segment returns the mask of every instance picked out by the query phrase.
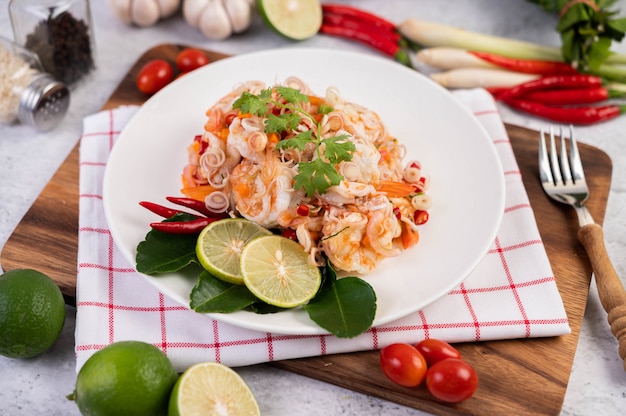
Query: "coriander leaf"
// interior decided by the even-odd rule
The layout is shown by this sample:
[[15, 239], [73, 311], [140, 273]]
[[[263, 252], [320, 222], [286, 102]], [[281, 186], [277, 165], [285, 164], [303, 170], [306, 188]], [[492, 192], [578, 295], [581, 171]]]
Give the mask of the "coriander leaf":
[[352, 155], [356, 149], [354, 143], [348, 140], [349, 135], [342, 135], [326, 138], [321, 141], [325, 145], [324, 150], [324, 155], [330, 163], [338, 163], [342, 161], [348, 161], [352, 159]]
[[371, 327], [376, 313], [376, 295], [372, 287], [365, 281], [357, 277], [346, 277], [336, 281], [329, 289], [319, 294], [304, 307], [310, 318], [321, 327], [340, 338], [351, 338], [361, 334]]
[[267, 102], [259, 96], [253, 94], [247, 91], [245, 91], [232, 105], [233, 109], [239, 109], [243, 113], [247, 113], [254, 114], [258, 116], [263, 116], [267, 111]]
[[312, 133], [311, 129], [306, 131], [302, 132], [291, 138], [282, 140], [277, 143], [276, 148], [281, 149], [291, 148], [295, 148], [301, 151], [305, 150], [307, 144], [312, 141]]
[[274, 88], [276, 92], [277, 92], [289, 103], [297, 103], [308, 102], [309, 99], [307, 95], [303, 94], [298, 90], [290, 87], [280, 86], [275, 86]]
[[294, 178], [294, 189], [304, 189], [307, 197], [312, 197], [316, 191], [322, 194], [330, 187], [339, 184], [343, 177], [337, 172], [334, 166], [319, 159], [316, 159], [310, 162], [301, 162], [298, 164], [299, 172]]
[[[197, 262], [195, 251], [197, 239], [197, 235], [174, 234], [166, 233], [156, 230], [151, 230], [146, 236], [144, 241], [140, 242], [137, 247], [136, 262], [137, 271], [147, 274], [165, 273], [178, 271], [192, 263]], [[187, 217], [194, 218], [191, 216], [178, 214], [165, 221], [184, 221]]]
[[273, 114], [269, 114], [265, 122], [265, 133], [278, 133], [289, 130], [295, 130], [301, 120], [300, 116], [295, 113], [286, 113], [279, 116]]
[[241, 310], [259, 301], [245, 286], [231, 284], [218, 279], [204, 270], [199, 276], [190, 294], [190, 306], [194, 311], [202, 313], [229, 313]]

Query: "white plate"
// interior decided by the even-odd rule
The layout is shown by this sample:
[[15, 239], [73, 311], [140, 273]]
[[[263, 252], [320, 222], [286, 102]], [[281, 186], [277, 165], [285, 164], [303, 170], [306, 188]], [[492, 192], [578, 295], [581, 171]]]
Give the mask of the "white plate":
[[[365, 279], [374, 287], [378, 299], [375, 326], [387, 323], [422, 309], [455, 287], [474, 269], [494, 239], [503, 214], [504, 202], [504, 181], [502, 167], [488, 134], [471, 113], [447, 91], [417, 72], [385, 59], [342, 51], [311, 49], [281, 49], [242, 55], [218, 61], [191, 73], [170, 84], [147, 101], [127, 125], [111, 153], [105, 175], [103, 192], [105, 213], [115, 242], [127, 260], [134, 265], [137, 245], [144, 238], [156, 216], [137, 204], [142, 200], [164, 203], [166, 196], [180, 195], [180, 174], [186, 163], [186, 148], [195, 135], [202, 132], [206, 110], [243, 80], [261, 80], [271, 85], [292, 76], [300, 77], [322, 96], [329, 85], [337, 86], [345, 99], [365, 106], [379, 113], [393, 135], [406, 145], [409, 159], [418, 159], [431, 178], [431, 194], [434, 202], [429, 222], [423, 226], [419, 244], [398, 257], [387, 260]], [[326, 332], [309, 319], [305, 311], [297, 309], [269, 315], [260, 315], [244, 311], [228, 314], [209, 314], [214, 318], [243, 328], [286, 334], [321, 334]], [[194, 279], [180, 274], [145, 278], [164, 293], [187, 307]]]

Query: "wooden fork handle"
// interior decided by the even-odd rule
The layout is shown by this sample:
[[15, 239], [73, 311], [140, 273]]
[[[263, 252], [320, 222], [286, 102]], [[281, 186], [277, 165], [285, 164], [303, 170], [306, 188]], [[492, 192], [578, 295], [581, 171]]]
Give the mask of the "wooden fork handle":
[[584, 247], [588, 255], [593, 270], [600, 299], [603, 306], [608, 315], [607, 319], [611, 327], [612, 332], [617, 339], [619, 344], [618, 350], [620, 356], [624, 362], [624, 370], [626, 370], [626, 292], [608, 256], [604, 242], [604, 235], [602, 227], [597, 224], [589, 224], [580, 228], [578, 232], [578, 239]]

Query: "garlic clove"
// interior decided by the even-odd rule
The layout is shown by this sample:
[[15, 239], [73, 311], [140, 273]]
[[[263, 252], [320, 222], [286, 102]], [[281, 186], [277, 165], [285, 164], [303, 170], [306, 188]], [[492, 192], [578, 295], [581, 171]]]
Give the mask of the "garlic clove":
[[202, 12], [206, 4], [206, 0], [184, 0], [183, 5], [183, 16], [186, 22], [194, 28], [198, 28], [200, 24], [200, 20]]
[[157, 2], [153, 0], [131, 0], [131, 16], [132, 22], [138, 26], [150, 26], [155, 24], [160, 19], [160, 8]]
[[116, 17], [122, 22], [128, 25], [132, 24], [131, 15], [131, 1], [127, 0], [109, 0], [110, 8]]
[[224, 40], [232, 34], [232, 28], [230, 20], [221, 0], [208, 0], [200, 16], [199, 27], [202, 33], [207, 37], [214, 40]]
[[180, 5], [180, 0], [157, 0], [160, 10], [160, 17], [163, 18], [168, 17], [174, 14], [178, 9]]
[[232, 29], [234, 33], [240, 33], [246, 30], [250, 26], [251, 18], [251, 7], [247, 0], [227, 0], [225, 3], [225, 8], [228, 15], [230, 19], [232, 25]]

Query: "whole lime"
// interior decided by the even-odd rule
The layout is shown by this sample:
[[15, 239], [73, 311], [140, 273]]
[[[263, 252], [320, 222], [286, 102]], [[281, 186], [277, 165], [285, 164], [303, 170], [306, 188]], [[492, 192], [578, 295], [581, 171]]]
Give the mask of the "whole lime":
[[64, 300], [60, 290], [53, 280], [39, 271], [28, 269], [15, 269], [0, 275], [0, 354], [13, 358], [26, 358], [38, 355], [49, 349], [56, 341], [63, 327], [66, 313]]
[[103, 348], [92, 355], [84, 364], [78, 372], [74, 393], [68, 397], [76, 402], [83, 416], [103, 416], [114, 415], [137, 416], [142, 415], [151, 416], [166, 415], [170, 395], [178, 376], [171, 363], [163, 352], [151, 344], [139, 341], [118, 341]]

